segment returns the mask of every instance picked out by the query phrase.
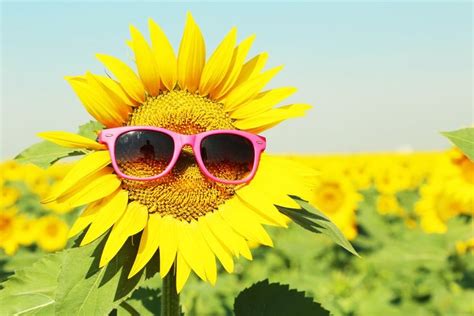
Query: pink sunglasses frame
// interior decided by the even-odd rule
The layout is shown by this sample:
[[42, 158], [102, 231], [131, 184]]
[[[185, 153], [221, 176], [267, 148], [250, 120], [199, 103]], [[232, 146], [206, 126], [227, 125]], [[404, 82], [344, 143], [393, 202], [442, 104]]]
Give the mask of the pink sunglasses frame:
[[[241, 184], [250, 182], [254, 177], [258, 168], [261, 155], [266, 147], [266, 138], [262, 136], [238, 130], [214, 130], [192, 135], [187, 135], [176, 133], [167, 129], [149, 126], [127, 126], [123, 127], [105, 129], [100, 132], [98, 138], [99, 142], [106, 145], [109, 151], [113, 168], [116, 174], [125, 179], [139, 181], [149, 181], [158, 179], [166, 175], [172, 170], [176, 163], [184, 146], [188, 145], [192, 147], [196, 161], [202, 173], [208, 178], [216, 182], [227, 184]], [[171, 160], [168, 166], [162, 173], [146, 178], [140, 178], [124, 174], [120, 169], [117, 163], [115, 155], [115, 147], [117, 138], [125, 133], [133, 131], [141, 131], [143, 130], [160, 132], [170, 136], [174, 142], [174, 152]], [[252, 143], [254, 151], [254, 156], [253, 169], [247, 177], [241, 180], [230, 180], [220, 179], [212, 175], [205, 166], [201, 156], [200, 144], [203, 139], [208, 136], [219, 134], [230, 134], [244, 137]]]

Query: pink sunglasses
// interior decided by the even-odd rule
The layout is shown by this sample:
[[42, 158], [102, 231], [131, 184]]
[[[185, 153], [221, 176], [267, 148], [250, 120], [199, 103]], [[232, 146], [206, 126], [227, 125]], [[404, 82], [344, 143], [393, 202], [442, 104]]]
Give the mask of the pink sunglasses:
[[236, 130], [214, 130], [192, 135], [179, 134], [166, 129], [147, 126], [129, 126], [107, 129], [101, 131], [98, 138], [99, 142], [107, 145], [110, 153], [113, 167], [117, 175], [125, 179], [143, 181], [155, 180], [168, 174], [173, 168], [181, 155], [190, 155], [181, 149], [186, 145], [191, 146], [197, 163], [201, 171], [205, 176], [214, 181], [227, 184], [240, 184], [249, 182], [255, 175], [259, 163], [260, 157], [266, 146], [266, 139], [262, 136]]

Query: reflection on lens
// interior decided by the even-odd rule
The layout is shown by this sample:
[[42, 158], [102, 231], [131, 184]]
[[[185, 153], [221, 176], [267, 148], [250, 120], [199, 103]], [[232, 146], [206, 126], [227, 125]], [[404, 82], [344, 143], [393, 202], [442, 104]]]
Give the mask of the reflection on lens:
[[218, 134], [205, 137], [201, 143], [201, 153], [202, 159], [207, 170], [215, 177], [224, 180], [242, 180], [246, 178], [253, 169], [254, 157], [255, 156], [253, 144], [247, 139], [241, 136], [232, 134]]
[[142, 130], [144, 131], [133, 131], [122, 134], [117, 138], [115, 146], [115, 152], [116, 160], [120, 170], [126, 175], [141, 178], [148, 178], [162, 173], [170, 163], [174, 152], [174, 142], [171, 136], [160, 132]]

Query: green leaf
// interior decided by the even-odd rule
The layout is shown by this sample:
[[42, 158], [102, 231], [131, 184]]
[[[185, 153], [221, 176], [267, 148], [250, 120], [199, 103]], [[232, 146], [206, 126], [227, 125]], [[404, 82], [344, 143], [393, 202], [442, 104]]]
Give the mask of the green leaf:
[[86, 153], [78, 149], [70, 148], [66, 148], [47, 141], [42, 141], [31, 146], [23, 151], [18, 155], [15, 158], [18, 162], [23, 163], [31, 163], [36, 165], [42, 168], [46, 168], [53, 164], [59, 160], [68, 157], [80, 155]]
[[325, 214], [318, 210], [307, 202], [296, 196], [290, 196], [302, 209], [294, 209], [278, 206], [277, 207], [280, 212], [289, 217], [297, 224], [305, 229], [314, 233], [320, 233], [327, 236], [336, 243], [354, 255], [359, 256], [351, 244], [345, 237], [335, 224], [334, 225]]
[[117, 309], [117, 315], [120, 316], [130, 315], [137, 316], [151, 316], [159, 314], [161, 307], [161, 296], [160, 289], [140, 288], [133, 292], [131, 297], [125, 301], [121, 303]]
[[[127, 277], [134, 259], [138, 245], [136, 241], [133, 245], [130, 238], [115, 258], [105, 268], [99, 268], [99, 261], [106, 238], [103, 237], [90, 244], [82, 247], [71, 248], [42, 258], [30, 268], [19, 271], [2, 284], [4, 288], [0, 293], [0, 306], [9, 314], [28, 310], [41, 311], [46, 307], [48, 314], [54, 313], [62, 315], [103, 315], [107, 314], [130, 296], [135, 289], [148, 278], [152, 277], [157, 271], [156, 261], [146, 269], [145, 273], [141, 272], [131, 279]], [[40, 293], [37, 298], [30, 293]]]
[[29, 267], [36, 262], [41, 258], [45, 256], [45, 253], [32, 246], [28, 247], [23, 247], [18, 250], [13, 256], [4, 255], [0, 255], [0, 264], [3, 264], [3, 270], [12, 272], [23, 269]]
[[[14, 158], [21, 163], [32, 163], [42, 168], [46, 168], [53, 164], [59, 160], [68, 157], [82, 155], [87, 152], [84, 150], [72, 148], [68, 148], [60, 146], [48, 141], [42, 141], [31, 146], [23, 151]], [[78, 134], [91, 139], [95, 140], [97, 136], [97, 131], [102, 129], [103, 127], [99, 122], [91, 121], [81, 126], [80, 125]]]
[[448, 132], [442, 132], [441, 134], [448, 138], [451, 142], [457, 146], [471, 161], [474, 161], [474, 128], [465, 128], [454, 131]]
[[236, 316], [250, 316], [254, 315], [263, 316], [269, 315], [273, 316], [284, 315], [308, 315], [317, 316], [330, 315], [328, 311], [322, 308], [320, 304], [315, 302], [310, 298], [305, 296], [305, 293], [293, 289], [289, 289], [289, 285], [283, 285], [279, 283], [270, 283], [267, 279], [254, 284], [240, 293], [235, 300], [234, 305], [234, 311]]
[[[58, 303], [55, 308], [56, 313], [62, 315], [72, 315], [76, 314], [89, 315], [103, 315], [108, 313], [115, 308], [130, 295], [143, 279], [141, 273], [128, 280], [128, 275], [137, 251], [138, 243], [133, 244], [130, 239], [122, 248], [115, 258], [104, 268], [99, 268], [99, 262], [103, 247], [105, 243], [105, 238], [94, 248], [92, 254], [90, 249], [82, 249], [86, 247], [75, 248], [77, 253], [75, 256], [68, 256], [64, 263], [65, 268], [63, 268], [58, 278], [59, 282], [57, 293], [57, 297]], [[149, 277], [158, 271], [156, 270], [147, 270]], [[82, 257], [82, 261], [77, 259]]]
[[19, 271], [9, 278], [6, 282], [2, 284], [4, 288], [0, 291], [0, 304], [2, 313], [6, 315], [21, 314], [27, 313], [31, 315], [48, 314], [54, 313], [54, 304], [56, 303], [55, 294], [58, 283], [57, 278], [60, 272], [62, 263], [66, 254], [66, 252], [54, 254], [45, 256], [30, 267]]
[[79, 130], [78, 134], [85, 137], [95, 140], [96, 140], [98, 132], [99, 131], [105, 128], [104, 127], [101, 123], [100, 123], [96, 121], [90, 121], [87, 123], [79, 126]]

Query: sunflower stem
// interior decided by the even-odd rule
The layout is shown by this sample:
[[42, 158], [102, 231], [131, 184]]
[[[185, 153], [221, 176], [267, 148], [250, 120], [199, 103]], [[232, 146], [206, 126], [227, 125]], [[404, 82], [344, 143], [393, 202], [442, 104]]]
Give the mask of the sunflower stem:
[[174, 265], [170, 270], [168, 274], [163, 278], [162, 286], [161, 303], [161, 316], [180, 316], [181, 312], [179, 300], [179, 295], [176, 289], [176, 275]]

